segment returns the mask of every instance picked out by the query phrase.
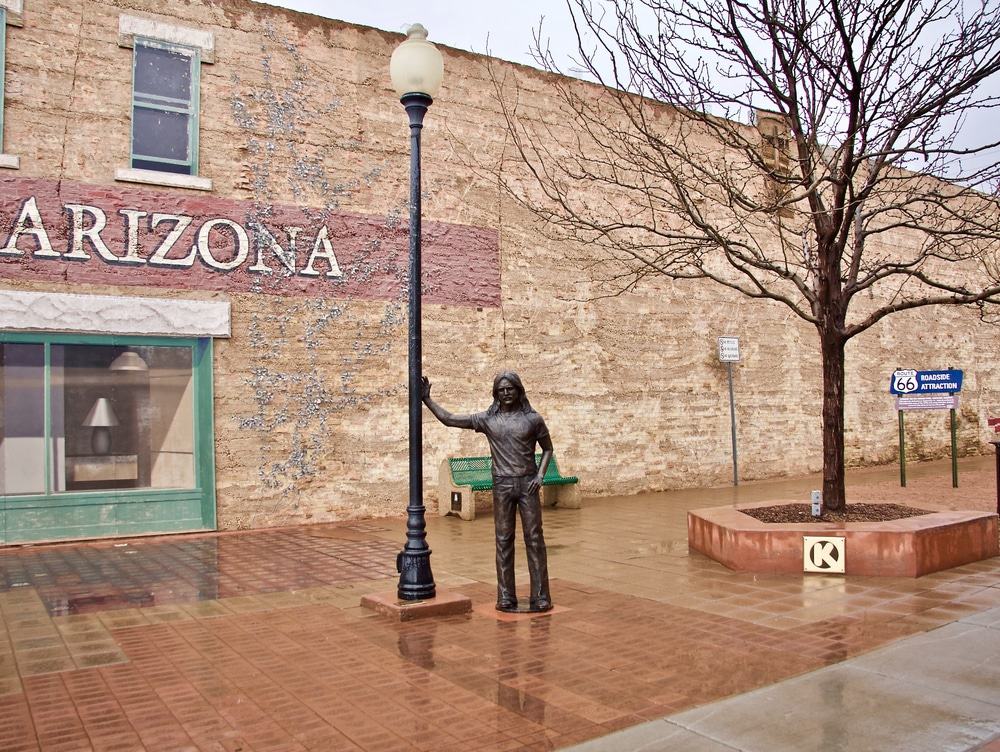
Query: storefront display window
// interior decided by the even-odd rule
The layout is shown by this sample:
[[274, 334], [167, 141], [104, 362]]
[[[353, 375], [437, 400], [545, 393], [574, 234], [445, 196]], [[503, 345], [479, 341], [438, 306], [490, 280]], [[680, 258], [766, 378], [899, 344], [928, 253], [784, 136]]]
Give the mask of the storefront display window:
[[[176, 529], [177, 524], [198, 528], [214, 526], [214, 496], [212, 492], [210, 364], [210, 340], [144, 341], [137, 338], [96, 338], [49, 335], [0, 335], [0, 457], [0, 481], [8, 540], [12, 521], [30, 510], [42, 527], [71, 528], [81, 519], [81, 508], [89, 508], [91, 519], [83, 519], [85, 529], [92, 523], [109, 530], [52, 536], [67, 537]], [[31, 503], [32, 496], [44, 498], [41, 503]], [[32, 524], [32, 514], [19, 521]]]

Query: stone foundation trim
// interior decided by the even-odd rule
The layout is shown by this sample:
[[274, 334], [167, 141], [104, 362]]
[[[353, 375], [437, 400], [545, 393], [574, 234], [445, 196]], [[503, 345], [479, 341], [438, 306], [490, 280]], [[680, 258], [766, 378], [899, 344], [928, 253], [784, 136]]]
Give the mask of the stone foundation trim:
[[200, 52], [200, 62], [211, 64], [215, 62], [215, 54], [214, 33], [212, 32], [178, 25], [167, 20], [150, 16], [140, 16], [122, 13], [119, 17], [119, 32], [118, 43], [120, 47], [133, 48], [135, 36], [197, 48]]
[[[846, 537], [846, 575], [916, 577], [978, 561], [999, 555], [997, 514], [982, 512], [944, 511], [886, 522], [776, 524], [761, 522], [732, 507], [716, 507], [690, 511], [688, 515], [688, 546], [734, 570], [765, 573], [803, 574], [803, 535]], [[774, 502], [741, 506], [743, 509], [774, 504]]]
[[0, 329], [18, 331], [52, 331], [97, 334], [229, 338], [231, 334], [230, 302], [32, 292], [0, 290]]
[[183, 188], [205, 191], [212, 191], [213, 184], [211, 179], [193, 175], [189, 175], [131, 168], [117, 168], [115, 175], [115, 181], [138, 183], [159, 186]]

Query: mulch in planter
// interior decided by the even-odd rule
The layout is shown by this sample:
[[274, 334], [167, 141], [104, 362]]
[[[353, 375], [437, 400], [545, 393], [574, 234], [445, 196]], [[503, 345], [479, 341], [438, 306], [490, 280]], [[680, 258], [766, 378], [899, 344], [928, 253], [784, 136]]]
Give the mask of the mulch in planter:
[[931, 511], [892, 503], [869, 504], [863, 503], [846, 504], [843, 510], [835, 511], [825, 510], [820, 517], [814, 517], [811, 513], [811, 504], [797, 503], [745, 509], [740, 509], [742, 513], [766, 523], [805, 523], [828, 522], [873, 522], [888, 521], [929, 514]]

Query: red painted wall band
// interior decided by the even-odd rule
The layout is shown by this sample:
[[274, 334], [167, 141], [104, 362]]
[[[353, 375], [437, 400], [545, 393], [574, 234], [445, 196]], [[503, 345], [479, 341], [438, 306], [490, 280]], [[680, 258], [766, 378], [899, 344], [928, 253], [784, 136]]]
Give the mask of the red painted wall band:
[[[101, 284], [335, 298], [392, 299], [404, 297], [408, 266], [408, 225], [385, 218], [286, 205], [273, 205], [137, 188], [8, 177], [0, 180], [0, 278], [78, 284]], [[429, 303], [497, 307], [500, 301], [498, 232], [494, 229], [424, 221], [422, 247], [424, 300]], [[177, 236], [168, 253], [162, 254], [171, 235]], [[331, 249], [339, 270], [334, 268], [327, 255]], [[294, 235], [295, 257], [292, 261], [290, 232]], [[43, 246], [47, 236], [51, 252]], [[272, 238], [280, 248], [272, 250]]]

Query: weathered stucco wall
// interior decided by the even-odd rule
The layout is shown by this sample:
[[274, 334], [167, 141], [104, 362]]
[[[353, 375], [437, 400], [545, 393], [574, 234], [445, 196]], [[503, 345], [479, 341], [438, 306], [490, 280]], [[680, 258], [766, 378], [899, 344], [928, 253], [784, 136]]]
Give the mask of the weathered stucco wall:
[[[20, 156], [20, 168], [0, 176], [0, 284], [2, 288], [231, 301], [232, 337], [215, 345], [215, 422], [218, 514], [220, 527], [260, 526], [400, 513], [407, 490], [405, 273], [408, 146], [405, 116], [388, 85], [388, 56], [402, 37], [236, 0], [170, 5], [171, 21], [215, 33], [215, 63], [202, 65], [200, 175], [214, 181], [209, 193], [115, 182], [115, 171], [129, 162], [131, 50], [118, 46], [119, 13], [163, 14], [164, 3], [25, 0], [24, 27], [8, 29], [4, 152]], [[521, 372], [533, 403], [547, 418], [563, 470], [580, 475], [585, 495], [726, 483], [731, 476], [726, 369], [715, 359], [716, 336], [740, 335], [744, 361], [734, 368], [743, 479], [820, 469], [820, 377], [816, 333], [777, 304], [752, 303], [711, 285], [651, 280], [629, 293], [605, 299], [585, 267], [600, 262], [591, 250], [546, 239], [535, 218], [504, 196], [488, 170], [504, 152], [504, 129], [483, 58], [445, 48], [446, 84], [427, 117], [424, 137], [425, 288], [424, 361], [438, 400], [452, 410], [483, 410], [494, 372], [509, 367]], [[847, 451], [850, 464], [888, 462], [896, 457], [896, 415], [886, 389], [894, 367], [966, 369], [960, 422], [961, 452], [983, 451], [986, 415], [1000, 409], [996, 332], [968, 311], [927, 309], [894, 317], [848, 345]], [[486, 454], [485, 440], [475, 434], [444, 429], [425, 414], [425, 474], [431, 506], [437, 463], [448, 454]], [[124, 211], [184, 215], [192, 221], [169, 258], [191, 257], [188, 265], [148, 264], [170, 226], [140, 228], [143, 239], [131, 245]], [[909, 456], [941, 456], [948, 451], [947, 413], [910, 414]], [[73, 212], [65, 204], [98, 207], [109, 221], [101, 236], [112, 256], [142, 258], [131, 264], [104, 257], [86, 240], [73, 244]], [[522, 79], [524, 106], [542, 119], [558, 120], [547, 99], [545, 74], [494, 62]], [[8, 240], [33, 197], [55, 255], [38, 255], [37, 233]], [[294, 273], [287, 272], [256, 228], [265, 227], [286, 251], [289, 225], [302, 227]], [[324, 226], [343, 276], [330, 277], [328, 260], [317, 259], [318, 276], [301, 274]], [[220, 217], [232, 224], [216, 224], [199, 249], [198, 229]], [[246, 259], [235, 265], [240, 249], [237, 225], [248, 233]], [[272, 273], [252, 272], [259, 249]], [[96, 215], [77, 210], [88, 228]]]

